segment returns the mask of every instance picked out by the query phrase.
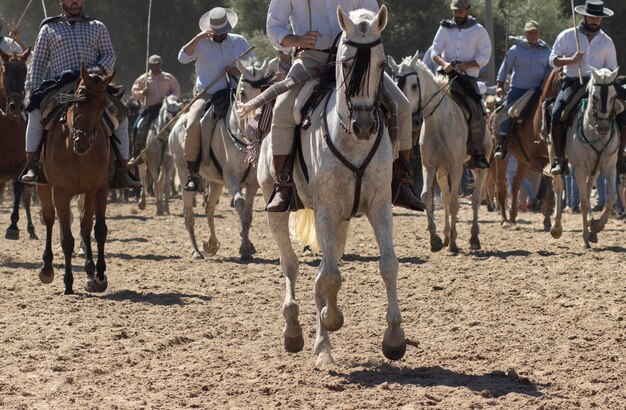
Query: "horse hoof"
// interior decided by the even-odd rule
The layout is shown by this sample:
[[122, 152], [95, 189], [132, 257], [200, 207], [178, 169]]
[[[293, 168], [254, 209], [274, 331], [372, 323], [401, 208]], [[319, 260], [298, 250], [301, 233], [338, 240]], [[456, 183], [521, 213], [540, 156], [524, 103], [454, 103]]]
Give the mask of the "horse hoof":
[[544, 225], [544, 232], [550, 232], [552, 228], [552, 225], [550, 224], [546, 224], [548, 225]]
[[586, 250], [591, 249], [591, 247], [589, 243], [587, 242], [583, 242], [582, 248]]
[[45, 266], [40, 269], [39, 276], [41, 282], [45, 284], [51, 284], [54, 278], [54, 271], [52, 267], [53, 266], [47, 267]]
[[595, 219], [589, 222], [591, 223], [589, 225], [591, 233], [596, 233], [596, 234], [604, 229], [604, 226], [602, 225], [600, 220]]
[[38, 235], [37, 237], [36, 233], [33, 232], [29, 234], [29, 239], [34, 240], [39, 240]]
[[329, 370], [335, 367], [337, 365], [336, 364], [332, 356], [329, 352], [323, 352], [318, 355], [316, 359], [316, 363], [315, 367], [318, 369], [323, 370]]
[[405, 355], [406, 351], [406, 341], [405, 340], [398, 346], [393, 346], [387, 345], [383, 340], [382, 347], [383, 353], [386, 358], [393, 361], [401, 359]]
[[598, 241], [598, 239], [597, 232], [590, 232], [589, 235], [589, 241], [592, 243], [597, 243]]
[[108, 285], [108, 281], [106, 275], [104, 275], [104, 279], [102, 281], [96, 277], [90, 278], [87, 279], [85, 287], [85, 291], [92, 293], [99, 293], [103, 292], [107, 289]]
[[19, 229], [17, 228], [8, 228], [6, 231], [5, 235], [5, 239], [12, 240], [19, 240]]
[[195, 250], [192, 253], [192, 258], [198, 260], [204, 259], [204, 256], [199, 252]]
[[210, 256], [215, 256], [220, 247], [220, 242], [217, 242], [213, 243], [205, 241], [203, 244], [203, 248], [206, 254]]
[[140, 210], [145, 210], [146, 206], [146, 202], [144, 201], [139, 201], [137, 205]]
[[252, 244], [248, 244], [250, 245], [240, 247], [240, 251], [241, 259], [244, 260], [248, 260], [252, 259], [253, 255], [257, 252], [255, 248]]
[[459, 253], [459, 248], [456, 246], [449, 246], [447, 250], [448, 250], [448, 252], [452, 254], [456, 254]]
[[286, 351], [289, 352], [293, 353], [297, 353], [303, 350], [304, 344], [304, 339], [302, 335], [301, 334], [293, 337], [289, 337], [285, 336], [284, 339], [284, 346]]
[[339, 330], [343, 326], [344, 320], [343, 314], [340, 309], [336, 308], [336, 315], [331, 316], [329, 315], [327, 307], [324, 307], [321, 312], [321, 316], [320, 320], [321, 324], [327, 331], [332, 332]]
[[443, 249], [444, 245], [440, 238], [439, 237], [435, 238], [437, 239], [431, 240], [431, 252], [437, 252]]
[[558, 239], [561, 237], [562, 233], [562, 228], [553, 227], [551, 231], [550, 230], [551, 235], [554, 239]]
[[479, 240], [477, 239], [475, 240], [471, 240], [470, 243], [470, 249], [473, 250], [479, 250], [481, 249], [481, 245]]

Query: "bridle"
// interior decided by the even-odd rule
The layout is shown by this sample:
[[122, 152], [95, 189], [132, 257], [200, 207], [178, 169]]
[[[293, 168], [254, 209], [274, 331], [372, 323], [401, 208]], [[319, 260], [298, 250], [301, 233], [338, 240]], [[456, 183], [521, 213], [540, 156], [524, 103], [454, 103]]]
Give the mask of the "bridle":
[[[5, 98], [5, 110], [0, 109], [0, 115], [15, 118], [21, 114], [9, 114], [9, 106], [12, 102], [23, 101], [25, 97], [24, 83], [26, 75], [26, 66], [25, 62], [17, 60], [12, 60], [3, 64], [0, 62], [3, 79], [3, 94]], [[16, 88], [21, 89], [18, 91], [9, 93], [9, 84], [14, 83], [19, 80], [15, 78], [7, 79], [6, 77], [7, 69], [6, 64], [17, 65], [11, 68], [12, 74], [15, 70], [19, 70], [17, 76], [23, 73], [22, 78], [19, 78], [21, 86]], [[14, 78], [17, 75], [13, 75]]]
[[[76, 123], [78, 118], [82, 117], [82, 114], [78, 114], [73, 116], [72, 121], [72, 125], [70, 131], [73, 143], [76, 144], [80, 140], [84, 138], [89, 138], [89, 146], [93, 145], [93, 142], [98, 135], [97, 127], [98, 121], [92, 131], [86, 131], [77, 127]], [[87, 94], [80, 94], [80, 87], [79, 92], [73, 95], [73, 98], [65, 99], [68, 104], [68, 111], [72, 108], [76, 107], [75, 103], [84, 102], [87, 98]], [[106, 94], [106, 90], [96, 92], [90, 92], [95, 98], [101, 95]], [[75, 114], [75, 110], [73, 110], [74, 114]]]

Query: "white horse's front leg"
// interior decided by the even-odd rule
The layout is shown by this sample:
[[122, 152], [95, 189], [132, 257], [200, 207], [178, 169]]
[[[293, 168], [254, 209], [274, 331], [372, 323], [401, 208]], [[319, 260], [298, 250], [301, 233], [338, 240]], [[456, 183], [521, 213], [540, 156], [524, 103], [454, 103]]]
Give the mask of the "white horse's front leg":
[[194, 192], [186, 191], [182, 190], [183, 204], [183, 209], [185, 225], [192, 247], [192, 257], [195, 259], [202, 259], [204, 258], [198, 247], [195, 235], [195, 218], [193, 206]]
[[436, 225], [434, 220], [433, 185], [436, 173], [437, 172], [433, 169], [423, 167], [424, 182], [421, 198], [426, 206], [426, 210], [428, 229], [430, 236], [430, 244], [432, 252], [436, 252], [442, 249], [444, 245], [436, 231]]
[[204, 242], [203, 245], [204, 250], [208, 255], [213, 256], [216, 254], [220, 247], [220, 243], [216, 235], [214, 215], [216, 207], [223, 189], [223, 185], [215, 182], [209, 182], [209, 196], [206, 205], [205, 211], [210, 231], [210, 237], [208, 242]]
[[147, 174], [148, 172], [147, 165], [144, 161], [144, 163], [138, 166], [138, 168], [141, 184], [140, 193], [140, 197], [138, 203], [138, 208], [141, 210], [145, 210], [146, 206], [146, 195], [148, 184], [148, 179]]
[[458, 253], [459, 249], [457, 243], [457, 223], [459, 208], [458, 195], [463, 170], [461, 166], [460, 169], [454, 170], [449, 177], [450, 188], [449, 197], [449, 223], [450, 223], [448, 251], [452, 253]]
[[590, 201], [590, 194], [591, 188], [595, 179], [591, 176], [586, 175], [585, 171], [582, 166], [575, 167], [576, 177], [576, 181], [579, 189], [581, 204], [581, 214], [583, 222], [583, 248], [588, 249], [591, 247], [589, 241], [589, 218], [591, 210]]
[[406, 341], [405, 334], [401, 326], [402, 320], [398, 301], [397, 290], [397, 280], [399, 264], [394, 250], [393, 241], [393, 225], [391, 208], [390, 204], [385, 203], [367, 214], [375, 234], [381, 255], [379, 262], [380, 273], [384, 281], [387, 295], [387, 313], [386, 318], [388, 325], [384, 333], [382, 345], [383, 354], [390, 360], [397, 360], [403, 357], [406, 351]]
[[256, 249], [249, 238], [249, 232], [252, 220], [254, 198], [256, 194], [258, 187], [257, 185], [251, 183], [246, 186], [245, 197], [245, 204], [242, 211], [241, 223], [242, 227], [241, 234], [242, 242], [240, 248], [240, 254], [242, 259], [250, 259], [256, 253]]
[[[563, 180], [561, 175], [554, 175], [552, 179], [553, 189], [555, 197], [556, 202], [555, 207], [555, 213], [554, 224], [550, 232], [553, 238], [558, 239], [561, 237], [563, 231], [562, 224], [562, 202], [563, 184]], [[582, 192], [581, 193], [581, 200], [583, 199]], [[578, 179], [578, 173], [577, 176]]]
[[599, 220], [591, 220], [590, 227], [590, 241], [596, 243], [597, 241], [597, 234], [603, 230], [614, 207], [617, 199], [616, 184], [616, 167], [613, 161], [609, 161], [608, 166], [605, 166], [603, 170], [603, 174], [606, 178], [606, 183], [608, 191], [607, 196], [607, 203], [603, 213]]
[[488, 174], [488, 170], [478, 170], [475, 174], [474, 190], [472, 194], [472, 207], [473, 217], [471, 230], [470, 249], [475, 250], [481, 249], [481, 245], [479, 235], [478, 215], [480, 207], [482, 192], [484, 184]]
[[444, 240], [443, 242], [444, 246], [449, 246], [450, 242], [450, 209], [451, 193], [452, 187], [449, 188], [449, 179], [450, 177], [448, 173], [443, 171], [440, 171], [437, 176], [437, 180], [441, 191], [441, 197], [444, 207]]

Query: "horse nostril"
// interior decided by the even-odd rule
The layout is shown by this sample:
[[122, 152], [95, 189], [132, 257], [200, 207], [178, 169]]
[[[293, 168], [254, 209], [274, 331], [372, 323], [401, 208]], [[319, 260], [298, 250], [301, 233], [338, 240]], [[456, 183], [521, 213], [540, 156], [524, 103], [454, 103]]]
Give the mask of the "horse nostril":
[[9, 106], [10, 110], [15, 110], [16, 108], [16, 104], [14, 102], [10, 102], [12, 103], [9, 103]]
[[360, 130], [359, 126], [358, 125], [354, 120], [352, 123], [352, 129], [354, 134], [357, 135], [359, 134]]

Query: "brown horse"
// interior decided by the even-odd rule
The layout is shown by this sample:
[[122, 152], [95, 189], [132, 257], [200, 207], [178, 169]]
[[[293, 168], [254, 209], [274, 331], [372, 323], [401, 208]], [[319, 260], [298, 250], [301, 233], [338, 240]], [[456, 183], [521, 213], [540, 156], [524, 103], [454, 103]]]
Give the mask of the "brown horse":
[[[526, 177], [529, 170], [542, 173], [544, 168], [549, 162], [547, 145], [545, 140], [540, 137], [542, 122], [542, 110], [543, 102], [547, 99], [556, 97], [560, 88], [560, 72], [555, 69], [545, 81], [539, 101], [535, 101], [529, 112], [531, 113], [524, 122], [515, 124], [509, 142], [509, 152], [515, 156], [518, 162], [518, 168], [512, 184], [512, 195], [510, 207], [510, 217], [507, 221], [506, 210], [506, 199], [507, 195], [506, 178], [507, 161], [495, 161], [496, 171], [498, 182], [498, 202], [501, 212], [501, 223], [508, 222], [512, 224], [516, 224], [518, 196], [522, 180]], [[551, 178], [544, 175], [544, 178], [551, 179], [546, 181], [547, 190], [545, 196], [545, 205], [543, 211], [544, 218], [543, 222], [545, 231], [549, 231], [551, 227], [551, 218], [554, 208], [554, 199]], [[491, 129], [492, 134], [497, 135], [497, 130]]]
[[25, 185], [16, 179], [24, 168], [26, 163], [25, 150], [25, 136], [26, 124], [22, 115], [22, 111], [25, 94], [24, 87], [27, 69], [26, 62], [30, 54], [30, 48], [21, 54], [6, 54], [0, 50], [0, 54], [3, 64], [0, 65], [0, 182], [13, 181], [14, 203], [11, 219], [11, 225], [6, 229], [5, 239], [19, 240], [19, 229], [17, 225], [19, 220], [19, 204], [22, 199], [27, 217], [27, 229], [32, 239], [37, 239], [32, 222], [30, 210], [30, 190], [24, 196]]
[[[105, 272], [104, 246], [107, 234], [105, 218], [107, 200], [109, 153], [109, 139], [101, 120], [108, 99], [106, 89], [114, 74], [104, 77], [89, 73], [81, 66], [81, 81], [62, 120], [55, 123], [49, 131], [45, 140], [42, 161], [48, 184], [37, 186], [43, 209], [43, 216], [46, 227], [46, 242], [42, 266], [39, 276], [43, 283], [51, 283], [55, 275], [52, 264], [53, 256], [51, 245], [52, 229], [56, 212], [59, 218], [61, 233], [61, 244], [65, 259], [65, 294], [73, 294], [73, 278], [71, 264], [74, 241], [71, 231], [70, 213], [70, 201], [76, 195], [85, 193], [85, 204], [81, 214], [81, 235], [85, 248], [85, 270], [87, 274], [86, 292], [104, 292], [108, 284]], [[97, 243], [98, 257], [97, 264], [94, 265], [90, 238], [93, 222], [95, 213], [95, 238]]]

